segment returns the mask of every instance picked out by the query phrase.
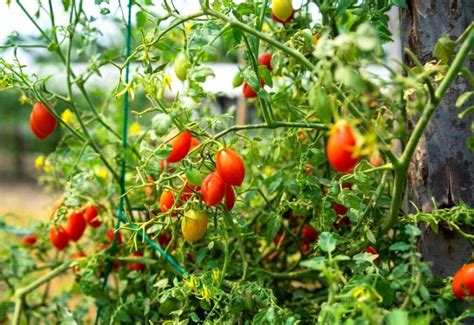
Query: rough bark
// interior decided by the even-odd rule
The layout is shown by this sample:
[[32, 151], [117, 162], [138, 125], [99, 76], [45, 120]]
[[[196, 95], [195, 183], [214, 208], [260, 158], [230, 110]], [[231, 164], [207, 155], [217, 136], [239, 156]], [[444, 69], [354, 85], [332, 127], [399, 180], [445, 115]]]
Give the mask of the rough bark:
[[[471, 115], [462, 120], [457, 117], [459, 110], [455, 108], [455, 103], [460, 94], [470, 89], [466, 78], [458, 78], [446, 94], [428, 126], [418, 146], [411, 163], [407, 182], [408, 188], [408, 200], [413, 203], [421, 210], [428, 212], [433, 209], [433, 198], [439, 208], [448, 208], [462, 201], [472, 206], [474, 202], [474, 154], [467, 150], [466, 140], [471, 134], [470, 126], [473, 119]], [[474, 12], [474, 0], [412, 0], [407, 2], [409, 9], [400, 11], [402, 46], [410, 48], [423, 63], [433, 60], [432, 50], [438, 39], [445, 33], [455, 40], [473, 20]], [[452, 275], [471, 256], [472, 248], [468, 240], [441, 225], [439, 234], [434, 234], [428, 229], [424, 228], [420, 247], [425, 260], [433, 261], [433, 274], [440, 276]], [[467, 64], [472, 72], [473, 68], [472, 61]], [[409, 58], [405, 56], [404, 62], [410, 64]]]

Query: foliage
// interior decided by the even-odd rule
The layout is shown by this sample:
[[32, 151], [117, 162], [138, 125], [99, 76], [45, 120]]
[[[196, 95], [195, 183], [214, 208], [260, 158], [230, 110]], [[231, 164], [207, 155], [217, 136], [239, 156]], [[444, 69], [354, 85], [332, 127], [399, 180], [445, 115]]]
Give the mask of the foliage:
[[[37, 15], [50, 15], [52, 26], [39, 26], [38, 47], [47, 55], [55, 56], [65, 68], [66, 89], [52, 89], [45, 78], [27, 72], [19, 60], [0, 59], [0, 90], [15, 89], [31, 103], [40, 101], [61, 121], [62, 138], [46, 160], [50, 167], [41, 175], [41, 182], [64, 192], [47, 223], [39, 223], [30, 230], [38, 235], [38, 243], [28, 246], [12, 243], [8, 238], [19, 231], [2, 223], [0, 279], [10, 288], [0, 306], [0, 320], [6, 312], [17, 322], [23, 315], [30, 320], [82, 322], [95, 310], [89, 300], [74, 306], [65, 303], [78, 294], [93, 299], [102, 323], [186, 322], [227, 323], [352, 323], [391, 324], [458, 322], [474, 314], [473, 307], [455, 299], [450, 290], [450, 279], [435, 278], [417, 250], [418, 222], [428, 222], [434, 229], [442, 221], [473, 242], [463, 225], [472, 225], [473, 210], [464, 205], [447, 210], [409, 215], [402, 208], [403, 187], [408, 166], [420, 136], [449, 85], [459, 73], [473, 43], [474, 33], [471, 27], [464, 38], [452, 42], [461, 45], [457, 51], [443, 37], [434, 50], [440, 60], [424, 65], [389, 67], [382, 45], [391, 38], [386, 13], [392, 5], [406, 7], [405, 1], [304, 1], [293, 19], [284, 25], [272, 20], [270, 1], [201, 1], [201, 11], [182, 17], [169, 1], [162, 1], [163, 12], [157, 15], [151, 0], [133, 2], [135, 17], [131, 55], [125, 56], [117, 49], [103, 47], [95, 21], [111, 16], [114, 11], [109, 1], [95, 1], [103, 17], [85, 12], [81, 1], [62, 1], [70, 19], [66, 25], [56, 25], [51, 4], [40, 0]], [[237, 84], [245, 81], [256, 93], [258, 124], [234, 125], [233, 107], [221, 115], [214, 110], [218, 95], [204, 91], [204, 82], [219, 72], [211, 70], [209, 63], [235, 57], [241, 52], [244, 61]], [[212, 207], [204, 205], [198, 186], [207, 175], [216, 170], [216, 153], [224, 147], [232, 148], [245, 162], [245, 182], [234, 189], [238, 199], [231, 211], [222, 203]], [[90, 203], [98, 206], [103, 226], [88, 229], [80, 242], [55, 255], [48, 237], [49, 227], [65, 222], [72, 211], [78, 211]], [[346, 120], [355, 134], [356, 146], [350, 149], [359, 161], [353, 172], [336, 174], [326, 159], [325, 146], [332, 126], [341, 119]], [[180, 229], [184, 214], [192, 209], [208, 215], [206, 237], [191, 243], [185, 241]], [[111, 93], [104, 93], [93, 102], [88, 81], [105, 66], [114, 67], [121, 76]], [[181, 162], [163, 163], [175, 148], [174, 135], [187, 129], [200, 141]], [[36, 287], [67, 271], [75, 275], [73, 288], [59, 295], [43, 295]], [[185, 71], [177, 69], [186, 89], [169, 100], [169, 92], [174, 86], [170, 74], [177, 56], [186, 57]], [[145, 109], [133, 109], [129, 117], [123, 114], [124, 95], [133, 106], [137, 96], [146, 98]], [[271, 71], [257, 64], [259, 52], [272, 52]], [[165, 213], [159, 204], [162, 192], [171, 190], [174, 199]], [[319, 234], [318, 240], [309, 240], [303, 229], [310, 224]], [[392, 140], [399, 140], [405, 149], [401, 157], [392, 152]], [[421, 117], [412, 131], [405, 121], [406, 114]], [[75, 71], [73, 63], [88, 58], [85, 71]], [[310, 8], [315, 4], [322, 16], [321, 22], [312, 17]], [[10, 38], [8, 46], [22, 49], [22, 39]], [[26, 276], [50, 268], [44, 279]], [[370, 165], [371, 156], [380, 156], [386, 163]], [[126, 18], [114, 19], [126, 34]], [[63, 115], [56, 108], [65, 104], [71, 113]], [[87, 257], [73, 260], [72, 254], [85, 251]], [[379, 256], [364, 251], [374, 245]], [[131, 63], [131, 75], [128, 83], [126, 66]], [[122, 243], [113, 231], [118, 225]], [[130, 118], [129, 128], [121, 127]]]

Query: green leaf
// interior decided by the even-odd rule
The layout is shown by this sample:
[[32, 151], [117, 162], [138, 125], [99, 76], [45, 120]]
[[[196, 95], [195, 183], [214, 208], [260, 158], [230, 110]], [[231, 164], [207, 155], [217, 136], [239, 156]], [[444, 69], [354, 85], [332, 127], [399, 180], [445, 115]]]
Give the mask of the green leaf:
[[317, 116], [323, 123], [327, 124], [331, 122], [331, 116], [332, 116], [330, 103], [329, 100], [328, 95], [320, 86], [315, 86], [310, 90], [308, 100], [309, 104], [315, 111]]
[[319, 236], [318, 243], [319, 247], [324, 251], [329, 253], [333, 251], [336, 247], [336, 240], [332, 234], [328, 232], [324, 232]]
[[399, 242], [392, 244], [389, 248], [389, 250], [394, 251], [407, 251], [409, 250], [411, 246], [407, 243], [403, 242]]
[[444, 64], [448, 64], [454, 53], [456, 42], [450, 39], [448, 35], [443, 35], [437, 42], [434, 47], [433, 51], [433, 55], [439, 59], [440, 59], [441, 63]]
[[363, 91], [366, 89], [366, 85], [364, 81], [361, 79], [359, 74], [352, 67], [346, 66], [339, 66], [336, 70], [335, 75], [335, 79], [339, 82], [343, 83], [346, 87], [351, 88], [357, 91]]
[[408, 9], [408, 7], [405, 0], [391, 0], [390, 3], [395, 6], [400, 7], [398, 8]]
[[396, 309], [391, 311], [391, 312], [387, 317], [387, 324], [390, 325], [409, 325], [408, 315], [405, 311], [398, 309]]
[[147, 18], [147, 13], [143, 11], [138, 11], [136, 14], [136, 27], [139, 28], [143, 28], [146, 22]]
[[322, 256], [317, 256], [315, 258], [301, 262], [301, 266], [302, 266], [316, 270], [321, 270], [323, 269], [325, 265], [326, 257]]
[[272, 77], [270, 71], [264, 65], [260, 65], [258, 68], [258, 70], [260, 78], [262, 78], [265, 84], [271, 87], [273, 86]]

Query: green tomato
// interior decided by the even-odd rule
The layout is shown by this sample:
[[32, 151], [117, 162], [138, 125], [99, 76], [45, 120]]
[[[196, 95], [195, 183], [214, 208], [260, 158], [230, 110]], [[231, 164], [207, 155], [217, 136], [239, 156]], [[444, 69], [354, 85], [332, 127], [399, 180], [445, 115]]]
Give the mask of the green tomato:
[[201, 185], [203, 181], [203, 177], [201, 173], [197, 170], [193, 168], [191, 168], [186, 171], [186, 178], [189, 183], [196, 186], [200, 186]]
[[235, 75], [232, 82], [233, 88], [239, 87], [242, 83], [243, 83], [244, 79], [240, 71], [238, 71]]
[[182, 81], [186, 80], [188, 70], [191, 65], [191, 64], [185, 52], [180, 52], [182, 53], [179, 53], [175, 60], [174, 65], [174, 70], [177, 77]]

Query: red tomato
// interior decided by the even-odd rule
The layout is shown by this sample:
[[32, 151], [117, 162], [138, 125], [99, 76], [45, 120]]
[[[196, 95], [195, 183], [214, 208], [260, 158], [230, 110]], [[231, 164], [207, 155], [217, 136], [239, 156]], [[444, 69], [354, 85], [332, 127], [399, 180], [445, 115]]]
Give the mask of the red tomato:
[[192, 137], [191, 141], [190, 150], [191, 150], [200, 145], [200, 140], [198, 138]]
[[318, 234], [314, 228], [310, 225], [306, 225], [302, 228], [301, 235], [302, 239], [308, 243], [312, 243], [316, 241], [318, 237]]
[[216, 160], [217, 172], [222, 178], [225, 182], [231, 185], [240, 186], [245, 178], [245, 167], [243, 162], [240, 156], [234, 151], [229, 148], [224, 148], [217, 153]]
[[[129, 264], [129, 268], [131, 271], [135, 271], [144, 272], [146, 267], [145, 266], [143, 263], [133, 262]], [[137, 257], [142, 257], [144, 256], [143, 252], [137, 252], [139, 251], [132, 253], [132, 256]]]
[[309, 252], [311, 248], [309, 244], [309, 243], [304, 240], [301, 240], [300, 243], [300, 247], [301, 251], [305, 254]]
[[[372, 246], [368, 246], [364, 251], [364, 252], [375, 255], [378, 255], [378, 253], [376, 249]], [[380, 257], [377, 257], [374, 261], [375, 264], [379, 264], [380, 262]]]
[[258, 65], [265, 65], [269, 71], [272, 71], [271, 61], [272, 59], [272, 53], [270, 52], [264, 52], [260, 54], [258, 60]]
[[474, 263], [469, 263], [471, 264], [466, 264], [458, 270], [453, 279], [452, 286], [452, 290], [454, 295], [459, 299], [461, 299], [467, 296], [474, 296]]
[[346, 214], [348, 210], [346, 207], [340, 204], [333, 202], [332, 207], [338, 216], [342, 216], [346, 215]]
[[228, 184], [226, 184], [225, 187], [225, 204], [226, 208], [230, 211], [233, 207], [235, 203], [236, 195], [235, 197], [235, 192], [232, 186]]
[[295, 14], [294, 10], [289, 17], [285, 20], [284, 21], [280, 19], [272, 12], [272, 19], [277, 22], [280, 23], [285, 24], [292, 20], [294, 17], [294, 12]]
[[35, 234], [30, 234], [32, 235], [27, 235], [22, 238], [21, 242], [25, 245], [34, 245], [37, 241], [37, 235]]
[[191, 145], [191, 139], [192, 137], [190, 132], [186, 130], [182, 132], [176, 137], [169, 142], [169, 143], [172, 148], [172, 152], [166, 160], [168, 163], [172, 163], [181, 161], [188, 153], [190, 149]]
[[75, 242], [77, 242], [82, 236], [86, 227], [86, 222], [85, 220], [82, 212], [73, 212], [70, 216], [68, 220], [65, 228], [68, 235], [69, 239]]
[[64, 228], [60, 225], [58, 225], [50, 228], [50, 239], [52, 244], [60, 251], [67, 247], [69, 241], [68, 234]]
[[166, 246], [171, 240], [171, 235], [165, 231], [158, 236], [158, 241], [160, 245], [162, 248]]
[[208, 175], [204, 180], [201, 187], [201, 194], [204, 201], [208, 206], [213, 206], [219, 204], [225, 196], [225, 187], [226, 185], [224, 181], [221, 177], [217, 172], [213, 172]]
[[30, 126], [34, 134], [41, 140], [43, 140], [51, 134], [52, 134], [56, 127], [57, 121], [55, 117], [50, 113], [42, 103], [38, 102], [34, 104], [30, 117]]
[[[248, 99], [257, 97], [257, 93], [255, 91], [248, 83], [244, 81], [242, 90], [244, 98], [246, 98]], [[261, 79], [260, 77], [260, 85], [263, 89], [264, 83], [263, 79]]]
[[352, 129], [346, 121], [341, 120], [336, 125], [331, 132], [327, 144], [327, 157], [330, 164], [337, 172], [346, 173], [351, 172], [359, 160], [359, 158], [353, 156], [353, 152], [356, 145], [356, 139]]
[[[114, 233], [115, 233], [114, 229], [110, 229], [106, 232], [106, 236], [109, 242], [112, 243], [114, 237]], [[118, 230], [117, 235], [116, 242], [118, 245], [122, 243], [122, 239], [121, 234]]]
[[165, 213], [173, 207], [174, 203], [174, 197], [173, 192], [169, 191], [170, 190], [166, 190], [164, 191], [163, 191], [160, 197], [159, 207], [160, 207], [161, 212]]
[[305, 169], [305, 173], [309, 175], [312, 175], [313, 173], [313, 169], [312, 167], [308, 167]]
[[84, 211], [84, 217], [87, 223], [88, 224], [92, 227], [94, 228], [98, 228], [102, 223], [97, 216], [98, 216], [97, 206], [93, 205], [90, 205], [86, 207]]
[[280, 243], [283, 237], [283, 231], [281, 230], [279, 230], [273, 239], [273, 243], [278, 246]]

